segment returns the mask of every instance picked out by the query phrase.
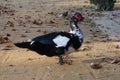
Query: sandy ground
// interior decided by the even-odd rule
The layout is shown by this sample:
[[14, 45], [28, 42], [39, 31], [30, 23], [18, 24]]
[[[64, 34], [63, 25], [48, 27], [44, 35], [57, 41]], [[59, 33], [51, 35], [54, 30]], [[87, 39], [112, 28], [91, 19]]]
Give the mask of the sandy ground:
[[[0, 80], [119, 80], [120, 70], [120, 62], [118, 61], [113, 64], [105, 61], [110, 60], [119, 59], [120, 55], [119, 34], [120, 31], [119, 26], [120, 24], [118, 18], [119, 14], [120, 13], [116, 11], [115, 13], [110, 14], [112, 12], [106, 13], [108, 12], [102, 13], [96, 13], [92, 8], [88, 8], [87, 5], [89, 5], [88, 1], [82, 0], [33, 0], [1, 0], [0, 3]], [[26, 49], [22, 49], [18, 48], [13, 45], [14, 42], [24, 41], [32, 38], [36, 36], [45, 34], [56, 31], [69, 31], [69, 17], [66, 19], [60, 18], [57, 16], [61, 13], [66, 12], [64, 11], [69, 11], [69, 15], [71, 12], [76, 11], [81, 12], [81, 14], [85, 17], [85, 21], [81, 23], [79, 23], [79, 25], [84, 34], [85, 40], [81, 48], [77, 51], [70, 54], [70, 59], [73, 60], [72, 66], [67, 64], [61, 66], [61, 65], [57, 64], [58, 58], [56, 57], [48, 57], [39, 55], [36, 53], [32, 51], [30, 51]], [[108, 34], [109, 30], [111, 30], [110, 32], [116, 28], [111, 28], [109, 29], [108, 23], [107, 24], [103, 24], [103, 23], [107, 19], [109, 23], [110, 22], [110, 27], [112, 23], [113, 21], [117, 24], [112, 26], [116, 27], [116, 25], [118, 25], [116, 30], [117, 34], [115, 33], [115, 37], [117, 35], [117, 40], [115, 39], [111, 39], [111, 36], [106, 36], [105, 34], [109, 35]], [[90, 63], [96, 63], [96, 62], [101, 64], [103, 68], [97, 69], [93, 69], [90, 67]], [[103, 27], [106, 28], [101, 30], [100, 26], [105, 26]], [[107, 32], [104, 33], [104, 31], [107, 27]], [[116, 18], [112, 17], [106, 14], [109, 14], [113, 16]], [[103, 22], [99, 22], [102, 20], [103, 20]], [[90, 19], [92, 16], [92, 20]], [[113, 34], [110, 35], [114, 35], [114, 32]], [[117, 15], [116, 12], [118, 13]], [[115, 16], [118, 15], [117, 17]]]
[[119, 23], [120, 19], [120, 10], [116, 10], [112, 11], [109, 11], [98, 13], [97, 14], [102, 16], [97, 16], [91, 17], [96, 24], [97, 24], [99, 28], [103, 33], [104, 34], [108, 35], [109, 38], [113, 39], [120, 40], [120, 34], [119, 36], [120, 32], [120, 21]]

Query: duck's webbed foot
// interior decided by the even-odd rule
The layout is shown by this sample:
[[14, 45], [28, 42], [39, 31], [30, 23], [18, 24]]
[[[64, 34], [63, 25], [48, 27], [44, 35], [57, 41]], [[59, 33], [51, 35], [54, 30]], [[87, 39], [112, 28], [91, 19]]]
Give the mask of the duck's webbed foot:
[[72, 60], [71, 60], [67, 58], [63, 58], [60, 54], [59, 58], [59, 62], [57, 62], [61, 65], [66, 64], [71, 65], [72, 64]]

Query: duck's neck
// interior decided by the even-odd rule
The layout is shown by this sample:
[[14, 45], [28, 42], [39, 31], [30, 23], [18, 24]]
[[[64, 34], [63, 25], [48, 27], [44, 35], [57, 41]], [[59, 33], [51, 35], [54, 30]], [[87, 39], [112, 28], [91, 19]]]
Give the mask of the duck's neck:
[[71, 27], [70, 33], [74, 34], [76, 37], [77, 35], [80, 40], [83, 39], [83, 33], [82, 32], [77, 24], [78, 23], [74, 21], [70, 21], [70, 29]]

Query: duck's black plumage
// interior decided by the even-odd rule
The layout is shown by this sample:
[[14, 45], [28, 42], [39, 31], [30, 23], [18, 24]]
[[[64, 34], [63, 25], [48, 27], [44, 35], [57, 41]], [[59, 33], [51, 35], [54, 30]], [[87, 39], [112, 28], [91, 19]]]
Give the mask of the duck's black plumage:
[[[82, 42], [79, 42], [78, 37], [77, 37], [72, 34], [65, 32], [52, 32], [54, 33], [50, 33], [42, 36], [39, 36], [35, 38], [33, 38], [31, 42], [27, 42], [15, 43], [16, 46], [23, 48], [27, 48], [36, 52], [42, 55], [45, 55], [50, 57], [54, 56], [58, 56], [65, 53], [65, 51], [68, 51], [68, 48], [72, 46], [74, 49], [78, 49], [81, 45]], [[65, 37], [69, 39], [69, 40], [66, 44], [65, 46], [55, 47], [58, 45], [54, 43], [56, 42], [52, 41], [58, 36]]]
[[58, 35], [65, 36], [69, 38], [70, 38], [70, 34], [69, 34], [66, 32], [53, 32], [48, 34], [40, 36], [39, 36], [35, 38], [32, 39], [32, 41], [38, 41], [43, 44], [52, 45], [54, 45], [53, 39], [57, 37]]
[[80, 15], [82, 14], [76, 13], [74, 13], [71, 18], [71, 23], [70, 21], [71, 32], [54, 32], [44, 35], [36, 37], [32, 39], [31, 40], [30, 42], [26, 42], [16, 43], [14, 44], [18, 47], [25, 48], [27, 48], [38, 53], [38, 54], [45, 55], [50, 57], [54, 56], [58, 56], [61, 58], [59, 58], [60, 60], [59, 61], [61, 65], [63, 63], [61, 55], [65, 54], [71, 47], [76, 50], [77, 49], [80, 47], [83, 41], [83, 38], [82, 33], [78, 26], [77, 27], [77, 22], [82, 20], [84, 18]]

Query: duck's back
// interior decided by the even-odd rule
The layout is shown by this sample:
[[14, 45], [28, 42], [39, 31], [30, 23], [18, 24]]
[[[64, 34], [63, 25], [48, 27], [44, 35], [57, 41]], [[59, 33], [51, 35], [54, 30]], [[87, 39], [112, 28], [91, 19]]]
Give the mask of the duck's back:
[[[64, 39], [65, 39], [65, 36], [67, 38], [71, 38], [70, 34], [65, 32], [53, 32], [45, 35], [44, 35], [33, 38], [32, 41], [38, 41], [43, 44], [48, 45], [56, 45], [54, 41], [56, 38], [62, 39], [60, 38]], [[62, 37], [59, 37], [60, 36]], [[64, 38], [63, 38], [63, 37], [64, 37]]]

